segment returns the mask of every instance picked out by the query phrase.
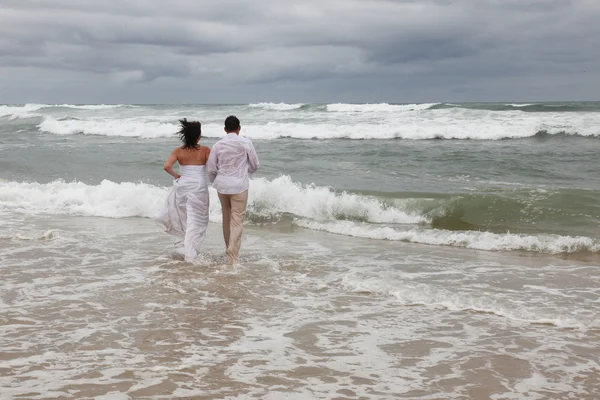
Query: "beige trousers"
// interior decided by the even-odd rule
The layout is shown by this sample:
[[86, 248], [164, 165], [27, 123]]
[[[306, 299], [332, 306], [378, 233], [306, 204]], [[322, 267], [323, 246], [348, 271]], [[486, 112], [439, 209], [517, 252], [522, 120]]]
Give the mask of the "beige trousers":
[[217, 193], [222, 206], [223, 226], [223, 232], [226, 248], [227, 262], [231, 265], [239, 260], [239, 251], [241, 246], [243, 226], [246, 210], [248, 195], [248, 190], [238, 194], [227, 194]]

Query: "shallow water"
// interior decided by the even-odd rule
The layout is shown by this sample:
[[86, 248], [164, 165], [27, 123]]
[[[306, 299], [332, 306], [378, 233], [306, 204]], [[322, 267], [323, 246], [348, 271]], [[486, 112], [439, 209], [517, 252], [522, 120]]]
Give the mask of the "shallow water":
[[[600, 172], [596, 159], [600, 114], [596, 103], [529, 105], [285, 105], [106, 107], [43, 106], [37, 105], [0, 107], [0, 398], [38, 399], [204, 398], [209, 399], [595, 399], [600, 391], [600, 208]], [[211, 222], [202, 257], [193, 263], [183, 262], [173, 243], [150, 219], [172, 183], [160, 167], [176, 141], [173, 134], [177, 117], [202, 118], [206, 145], [211, 145], [220, 134], [221, 113], [241, 116], [244, 133], [253, 139], [263, 165], [251, 182], [249, 209], [240, 266], [225, 267], [217, 195], [211, 188]], [[422, 140], [437, 136], [448, 140]]]
[[25, 230], [20, 222], [0, 244], [2, 272], [2, 299], [0, 383], [4, 398], [292, 398], [452, 398], [501, 399], [594, 398], [600, 383], [598, 372], [600, 325], [597, 312], [600, 274], [596, 265], [539, 256], [484, 252], [359, 239], [279, 226], [247, 227], [241, 266], [224, 267], [218, 224], [211, 225], [205, 255], [194, 264], [184, 263], [174, 251], [166, 251], [173, 241], [158, 234], [150, 220], [71, 217], [35, 218]]

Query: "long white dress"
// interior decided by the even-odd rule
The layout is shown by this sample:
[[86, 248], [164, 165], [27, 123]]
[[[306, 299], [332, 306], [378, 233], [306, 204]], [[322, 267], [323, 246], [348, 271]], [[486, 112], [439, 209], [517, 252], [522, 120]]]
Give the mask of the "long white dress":
[[197, 257], [199, 250], [205, 239], [209, 218], [209, 196], [205, 165], [182, 165], [180, 169], [180, 178], [175, 182], [162, 206], [157, 213], [154, 219], [167, 233], [183, 238], [184, 246], [185, 260], [190, 261]]

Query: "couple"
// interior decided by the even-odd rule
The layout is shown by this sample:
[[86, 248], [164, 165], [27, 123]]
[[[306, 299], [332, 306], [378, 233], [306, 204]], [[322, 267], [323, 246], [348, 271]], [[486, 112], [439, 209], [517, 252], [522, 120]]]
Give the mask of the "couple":
[[[233, 115], [225, 119], [224, 129], [227, 135], [212, 146], [212, 150], [205, 146], [200, 146], [201, 130], [201, 122], [181, 120], [180, 138], [184, 144], [173, 151], [164, 165], [164, 170], [176, 179], [175, 183], [168, 195], [165, 203], [155, 218], [166, 232], [184, 238], [185, 261], [190, 261], [197, 257], [200, 248], [204, 241], [209, 219], [209, 204], [208, 181], [212, 183], [217, 192], [222, 207], [223, 229], [228, 264], [233, 264], [238, 261], [242, 238], [243, 225], [248, 197], [249, 176], [259, 168], [259, 160], [252, 142], [248, 139], [239, 136], [241, 128], [239, 119]], [[179, 175], [172, 168], [176, 161], [181, 166]]]

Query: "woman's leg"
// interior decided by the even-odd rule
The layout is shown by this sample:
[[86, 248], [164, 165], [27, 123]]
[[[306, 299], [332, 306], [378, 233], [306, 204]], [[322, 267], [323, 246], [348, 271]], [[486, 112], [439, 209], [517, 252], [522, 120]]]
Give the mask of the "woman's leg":
[[186, 206], [187, 222], [186, 233], [184, 241], [185, 251], [185, 257], [186, 261], [190, 261], [197, 257], [200, 248], [204, 242], [209, 221], [209, 196], [207, 190], [197, 194], [189, 194]]

